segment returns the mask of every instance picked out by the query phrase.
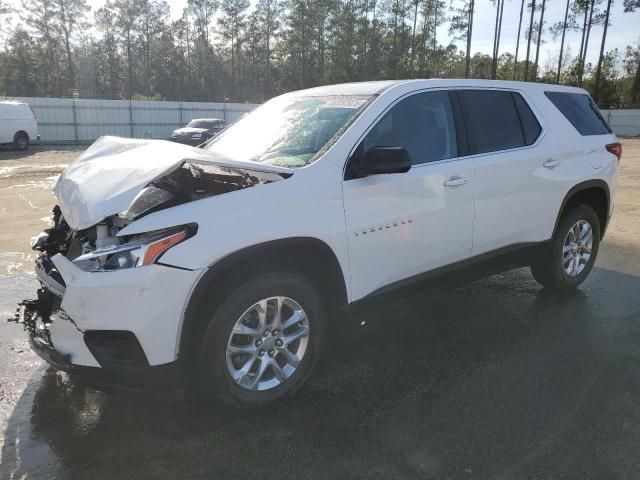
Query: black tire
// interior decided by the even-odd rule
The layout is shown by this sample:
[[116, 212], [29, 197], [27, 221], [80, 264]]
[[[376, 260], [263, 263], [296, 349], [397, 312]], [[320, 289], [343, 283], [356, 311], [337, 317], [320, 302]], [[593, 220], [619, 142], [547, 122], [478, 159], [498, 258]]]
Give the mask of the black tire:
[[[236, 408], [260, 408], [294, 393], [305, 382], [319, 359], [325, 338], [327, 319], [322, 299], [317, 289], [305, 278], [298, 274], [285, 272], [263, 274], [238, 285], [220, 302], [213, 301], [202, 309], [201, 314], [210, 319], [207, 325], [198, 350], [196, 386], [206, 401], [219, 403]], [[294, 373], [279, 385], [263, 391], [250, 391], [238, 385], [232, 378], [227, 367], [226, 352], [227, 346], [233, 327], [247, 309], [260, 300], [278, 296], [290, 297], [304, 309], [309, 323], [309, 332], [306, 350]]]
[[[551, 289], [568, 291], [576, 289], [588, 276], [594, 264], [598, 252], [600, 241], [600, 223], [599, 218], [594, 209], [590, 205], [580, 204], [565, 213], [560, 221], [548, 252], [538, 261], [531, 265], [531, 271], [535, 279], [545, 287]], [[574, 276], [568, 275], [563, 266], [563, 246], [570, 229], [581, 220], [591, 224], [593, 239], [590, 258], [580, 273]]]
[[24, 151], [28, 149], [29, 145], [29, 138], [27, 134], [23, 132], [18, 132], [14, 137], [14, 141], [13, 143], [15, 148], [20, 151]]

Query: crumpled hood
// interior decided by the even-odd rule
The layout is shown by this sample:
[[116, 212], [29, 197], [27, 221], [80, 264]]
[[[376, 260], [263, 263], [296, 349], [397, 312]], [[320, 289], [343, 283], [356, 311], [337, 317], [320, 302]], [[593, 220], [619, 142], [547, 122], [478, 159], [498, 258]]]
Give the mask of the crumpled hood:
[[162, 140], [132, 139], [106, 136], [100, 138], [92, 145], [60, 175], [54, 188], [54, 192], [65, 220], [72, 229], [79, 230], [89, 228], [109, 216], [125, 211], [140, 191], [150, 183], [170, 173], [178, 168], [187, 160], [194, 163], [213, 164], [252, 171], [291, 175], [294, 170], [249, 162], [239, 162], [215, 156], [199, 149]]

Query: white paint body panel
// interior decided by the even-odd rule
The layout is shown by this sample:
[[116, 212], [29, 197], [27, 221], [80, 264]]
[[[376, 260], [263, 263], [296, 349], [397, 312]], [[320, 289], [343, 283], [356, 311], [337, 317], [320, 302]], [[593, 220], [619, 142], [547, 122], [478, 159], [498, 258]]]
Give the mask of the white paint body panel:
[[[184, 310], [191, 291], [202, 272], [198, 270], [190, 271], [157, 265], [111, 272], [86, 272], [81, 270], [59, 253], [51, 259], [65, 279], [66, 289], [61, 306], [62, 310], [72, 319], [80, 330], [128, 330], [135, 334], [144, 350], [150, 365], [159, 365], [173, 361], [177, 358], [179, 331]], [[98, 366], [85, 345], [79, 330], [67, 326], [51, 330], [53, 346], [61, 345], [65, 354], [70, 354], [72, 363], [79, 365]], [[63, 320], [55, 323], [71, 323]]]
[[[149, 214], [119, 232], [123, 236], [197, 222], [198, 234], [164, 253], [162, 263], [179, 268], [157, 265], [112, 272], [86, 273], [59, 255], [54, 259], [67, 285], [62, 307], [81, 329], [124, 329], [134, 331], [153, 366], [175, 360], [185, 306], [203, 271], [217, 262], [245, 248], [274, 240], [308, 236], [326, 243], [336, 256], [345, 280], [348, 302], [356, 301], [389, 284], [508, 245], [549, 240], [564, 197], [575, 184], [596, 178], [607, 182], [613, 199], [617, 182], [617, 159], [603, 149], [605, 144], [616, 141], [613, 135], [582, 138], [544, 96], [545, 89], [583, 93], [583, 90], [547, 85], [504, 82], [449, 80], [420, 80], [400, 82], [376, 82], [322, 87], [288, 95], [378, 95], [364, 111], [314, 164], [293, 170], [290, 178], [191, 202]], [[404, 95], [434, 88], [500, 88], [522, 92], [543, 125], [543, 136], [531, 147], [485, 155], [465, 157], [415, 166], [408, 173], [344, 180], [345, 163], [361, 138], [389, 106]], [[161, 142], [135, 155], [124, 152], [108, 157], [118, 163], [111, 171], [124, 183], [113, 181], [101, 188], [99, 180], [73, 164], [57, 191], [67, 204], [62, 212], [78, 226], [87, 226], [124, 209], [148, 182], [174, 168], [193, 153], [193, 149]], [[74, 331], [56, 332], [75, 361], [90, 365], [86, 349]], [[465, 186], [445, 188], [444, 181], [455, 174], [467, 178]], [[547, 169], [542, 164], [551, 156], [559, 161], [557, 168]], [[127, 166], [127, 175], [119, 178], [116, 169]]]
[[[406, 174], [377, 175], [343, 182], [344, 199], [350, 261], [352, 297], [359, 298], [390, 284], [435, 268], [467, 259], [471, 252], [473, 231], [474, 205], [473, 159], [457, 159], [415, 166]], [[445, 181], [452, 176], [460, 176], [467, 179], [467, 184], [454, 188], [444, 186]]]

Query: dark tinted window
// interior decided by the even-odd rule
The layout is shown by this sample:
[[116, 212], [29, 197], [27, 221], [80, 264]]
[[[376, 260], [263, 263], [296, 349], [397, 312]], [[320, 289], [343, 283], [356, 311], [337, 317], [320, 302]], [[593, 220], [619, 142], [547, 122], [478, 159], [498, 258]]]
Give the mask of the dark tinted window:
[[521, 95], [517, 93], [513, 93], [513, 98], [520, 118], [526, 145], [532, 145], [541, 133], [541, 127], [533, 113], [528, 105], [524, 100]]
[[610, 129], [604, 120], [595, 103], [589, 95], [574, 93], [552, 92], [544, 92], [549, 99], [569, 121], [582, 136], [593, 135], [598, 135], [611, 133]]
[[470, 154], [476, 154], [521, 147], [525, 145], [523, 132], [512, 94], [504, 91], [480, 90], [462, 90], [458, 92], [464, 116], [468, 140]]
[[408, 150], [413, 164], [419, 164], [456, 157], [457, 153], [457, 143], [452, 110], [448, 92], [443, 91], [416, 94], [402, 100], [395, 105], [384, 115], [367, 135], [363, 141], [363, 152], [375, 146], [402, 146]]

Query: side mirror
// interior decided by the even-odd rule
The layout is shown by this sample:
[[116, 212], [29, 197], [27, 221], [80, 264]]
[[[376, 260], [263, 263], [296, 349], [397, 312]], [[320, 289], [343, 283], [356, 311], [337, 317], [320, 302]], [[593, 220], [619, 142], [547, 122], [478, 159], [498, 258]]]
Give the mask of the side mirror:
[[378, 146], [370, 148], [363, 156], [356, 167], [358, 173], [362, 176], [382, 174], [404, 173], [410, 170], [412, 165], [409, 153], [404, 147], [392, 146]]

